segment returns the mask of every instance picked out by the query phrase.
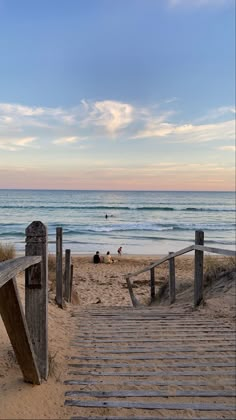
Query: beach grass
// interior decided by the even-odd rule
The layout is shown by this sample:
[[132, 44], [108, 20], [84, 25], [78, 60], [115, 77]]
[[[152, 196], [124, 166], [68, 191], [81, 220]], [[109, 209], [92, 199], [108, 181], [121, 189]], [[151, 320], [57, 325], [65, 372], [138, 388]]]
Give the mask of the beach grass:
[[0, 242], [0, 262], [6, 261], [6, 260], [15, 258], [16, 254], [15, 247], [13, 244], [8, 243], [4, 244]]

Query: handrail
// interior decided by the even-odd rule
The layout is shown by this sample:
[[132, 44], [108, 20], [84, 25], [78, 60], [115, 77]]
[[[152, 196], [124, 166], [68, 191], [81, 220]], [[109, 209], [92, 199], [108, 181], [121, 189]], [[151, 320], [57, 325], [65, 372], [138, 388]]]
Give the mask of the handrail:
[[175, 299], [175, 257], [179, 256], [192, 251], [195, 250], [194, 275], [194, 305], [197, 306], [201, 301], [203, 297], [202, 293], [203, 289], [203, 259], [204, 251], [223, 255], [227, 256], [236, 257], [236, 252], [231, 250], [224, 249], [205, 246], [203, 245], [204, 241], [204, 231], [195, 231], [195, 244], [182, 249], [176, 252], [171, 252], [159, 260], [140, 270], [132, 273], [128, 273], [124, 275], [126, 281], [130, 296], [133, 306], [138, 306], [139, 303], [133, 292], [132, 283], [129, 279], [138, 275], [145, 272], [150, 271], [150, 281], [151, 303], [155, 298], [155, 274], [154, 269], [158, 266], [167, 261], [169, 261], [169, 294], [170, 304], [174, 303]]
[[151, 269], [156, 267], [164, 262], [165, 262], [171, 259], [180, 255], [182, 255], [191, 251], [194, 250], [194, 245], [191, 245], [191, 246], [184, 248], [170, 255], [168, 255], [164, 257], [160, 260], [143, 269], [133, 273], [128, 273], [125, 275], [123, 275], [127, 278], [128, 276], [129, 278], [140, 274], [147, 271], [151, 270]]
[[171, 259], [184, 254], [190, 252], [194, 250], [204, 251], [208, 252], [215, 253], [227, 256], [231, 256], [235, 257], [236, 256], [236, 252], [235, 251], [218, 248], [209, 247], [201, 245], [192, 245], [190, 246], [182, 249], [174, 253], [167, 255], [161, 259], [154, 263], [153, 263], [145, 268], [136, 272], [124, 274], [124, 277], [127, 278], [133, 277], [150, 270], [154, 268]]
[[42, 256], [23, 256], [25, 257], [20, 257], [2, 262], [0, 264], [0, 288], [11, 279], [15, 277], [15, 276], [31, 266], [36, 264], [40, 262], [42, 258], [40, 257]]
[[228, 256], [236, 257], [236, 252], [231, 250], [229, 250], [218, 248], [210, 247], [199, 245], [194, 245], [194, 249], [196, 250], [209, 252], [223, 255]]

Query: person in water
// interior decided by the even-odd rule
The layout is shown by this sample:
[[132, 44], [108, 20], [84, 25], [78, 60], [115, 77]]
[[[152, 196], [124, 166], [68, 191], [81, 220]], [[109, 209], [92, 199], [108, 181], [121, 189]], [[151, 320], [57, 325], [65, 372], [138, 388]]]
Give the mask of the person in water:
[[106, 220], [108, 217], [107, 213], [105, 216]]

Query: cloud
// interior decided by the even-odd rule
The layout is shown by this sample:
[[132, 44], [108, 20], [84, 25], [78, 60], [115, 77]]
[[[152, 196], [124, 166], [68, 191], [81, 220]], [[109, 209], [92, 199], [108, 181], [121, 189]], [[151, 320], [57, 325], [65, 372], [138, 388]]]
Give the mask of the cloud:
[[35, 147], [35, 145], [32, 146], [32, 143], [36, 141], [38, 139], [35, 137], [24, 137], [22, 138], [0, 138], [0, 149], [8, 151], [15, 151], [28, 147]]
[[161, 123], [159, 124], [155, 121], [148, 124], [145, 129], [140, 131], [133, 137], [134, 139], [149, 138], [167, 137], [168, 135], [168, 140], [172, 142], [184, 143], [207, 142], [217, 140], [234, 139], [235, 133], [235, 120], [231, 120], [227, 121], [213, 124], [201, 124], [203, 125], [187, 124], [179, 125], [171, 123]]
[[108, 100], [102, 101], [98, 101], [94, 103], [90, 103], [83, 100], [84, 109], [85, 109], [88, 115], [83, 122], [84, 125], [92, 125], [104, 127], [106, 131], [110, 133], [114, 133], [127, 126], [132, 123], [133, 119], [134, 109], [130, 104], [114, 101]]
[[231, 146], [229, 145], [227, 146], [222, 146], [217, 148], [220, 150], [227, 151], [231, 151], [235, 152], [236, 150], [236, 146], [232, 145]]
[[57, 139], [53, 141], [53, 144], [59, 144], [63, 145], [68, 144], [73, 144], [79, 141], [84, 140], [87, 138], [85, 137], [72, 136], [70, 137], [64, 137]]

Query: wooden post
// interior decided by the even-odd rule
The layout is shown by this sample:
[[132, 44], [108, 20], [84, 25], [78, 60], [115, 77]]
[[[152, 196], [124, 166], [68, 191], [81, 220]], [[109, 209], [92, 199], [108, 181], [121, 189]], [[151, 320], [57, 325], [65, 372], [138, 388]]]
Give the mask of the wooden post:
[[[195, 307], [200, 304], [201, 301], [203, 297], [203, 266], [204, 252], [202, 251], [195, 250], [195, 262], [194, 283], [194, 305]], [[195, 244], [198, 245], [204, 245], [204, 232], [199, 230], [195, 232]]]
[[0, 312], [14, 351], [25, 381], [35, 384], [40, 384], [41, 380], [37, 365], [37, 363], [29, 332], [27, 324], [17, 288], [15, 279], [11, 279], [0, 288]]
[[[169, 259], [169, 300], [170, 304], [171, 304], [175, 302], [176, 295], [175, 284], [175, 260], [176, 259], [173, 258]], [[169, 255], [173, 254], [173, 252], [169, 252]]]
[[65, 254], [65, 283], [64, 296], [66, 301], [69, 302], [71, 293], [70, 290], [70, 284], [71, 266], [71, 251], [70, 249], [66, 249]]
[[130, 295], [131, 300], [134, 307], [139, 306], [139, 303], [137, 299], [134, 295], [133, 291], [132, 284], [129, 277], [126, 277], [126, 280], [128, 288]]
[[155, 268], [151, 268], [150, 273], [150, 292], [151, 302], [154, 301], [155, 297]]
[[26, 256], [32, 256], [37, 255], [42, 257], [41, 263], [33, 266], [26, 270], [25, 275], [25, 315], [35, 353], [36, 355], [39, 371], [42, 378], [47, 379], [48, 375], [48, 247], [47, 228], [41, 221], [33, 221], [26, 229]]
[[63, 304], [63, 283], [62, 262], [62, 228], [57, 226], [56, 231], [56, 301], [58, 305], [62, 308]]
[[73, 266], [71, 263], [70, 272], [70, 301], [69, 299], [70, 303], [72, 299], [72, 295], [73, 281]]

